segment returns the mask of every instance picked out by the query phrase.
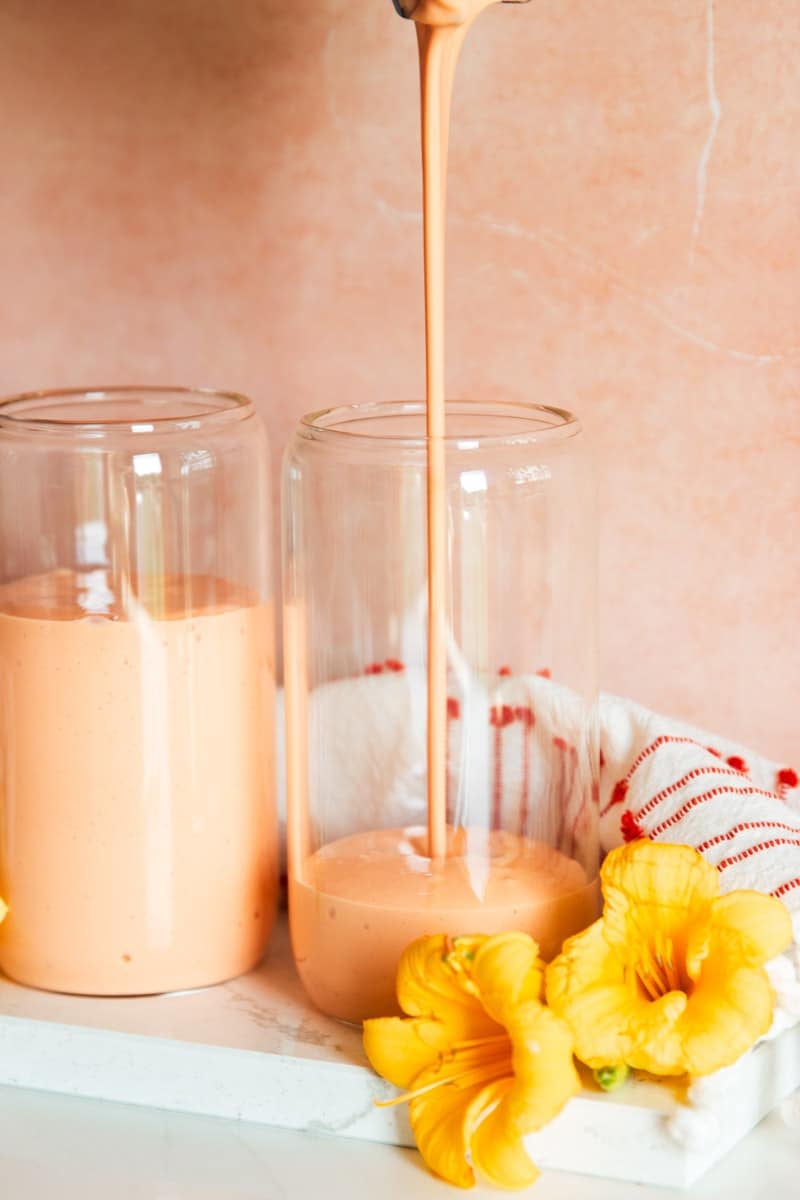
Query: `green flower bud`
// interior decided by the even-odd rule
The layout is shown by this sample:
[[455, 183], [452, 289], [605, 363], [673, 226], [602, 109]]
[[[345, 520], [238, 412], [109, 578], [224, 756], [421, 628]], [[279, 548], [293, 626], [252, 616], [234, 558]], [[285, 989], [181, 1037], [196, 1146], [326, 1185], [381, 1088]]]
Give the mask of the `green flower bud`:
[[593, 1073], [595, 1081], [603, 1091], [609, 1092], [617, 1090], [627, 1081], [630, 1071], [625, 1063], [606, 1066], [596, 1069]]

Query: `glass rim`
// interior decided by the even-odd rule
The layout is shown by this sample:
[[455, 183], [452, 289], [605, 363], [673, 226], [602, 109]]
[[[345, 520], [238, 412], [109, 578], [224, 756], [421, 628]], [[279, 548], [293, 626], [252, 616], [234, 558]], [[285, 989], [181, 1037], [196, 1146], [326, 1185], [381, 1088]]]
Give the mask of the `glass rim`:
[[[484, 400], [455, 399], [446, 403], [446, 416], [470, 414], [489, 416], [507, 416], [517, 422], [529, 420], [531, 429], [517, 427], [506, 432], [476, 433], [446, 433], [442, 440], [454, 448], [468, 448], [564, 441], [582, 432], [581, 422], [575, 414], [566, 409], [523, 401], [498, 399]], [[429, 440], [426, 434], [390, 433], [342, 428], [343, 424], [367, 419], [382, 420], [400, 416], [424, 416], [426, 409], [425, 401], [369, 401], [331, 407], [310, 412], [301, 417], [297, 432], [321, 440], [339, 441], [354, 445], [375, 444], [423, 448]], [[548, 423], [540, 423], [546, 415]]]
[[[98, 436], [115, 433], [129, 433], [135, 435], [173, 430], [186, 431], [233, 420], [242, 420], [256, 412], [254, 402], [243, 393], [202, 387], [134, 384], [49, 389], [19, 393], [0, 399], [0, 427], [9, 431]], [[142, 415], [135, 419], [128, 416], [85, 420], [74, 417], [35, 416], [37, 409], [84, 404], [89, 408], [94, 404], [126, 400], [143, 403]], [[158, 396], [178, 400], [195, 400], [199, 403], [197, 412], [180, 414], [156, 409], [149, 412], [147, 402]]]

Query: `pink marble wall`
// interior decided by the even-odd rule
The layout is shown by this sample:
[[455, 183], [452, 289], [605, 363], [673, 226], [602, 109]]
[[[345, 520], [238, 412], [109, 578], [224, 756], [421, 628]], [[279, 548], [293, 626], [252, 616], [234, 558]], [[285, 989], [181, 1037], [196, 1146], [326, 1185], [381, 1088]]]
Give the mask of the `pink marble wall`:
[[[453, 394], [508, 394], [577, 408], [597, 441], [602, 469], [603, 685], [748, 740], [784, 761], [800, 757], [800, 75], [800, 5], [777, 0], [536, 0], [525, 9], [497, 8], [484, 15], [466, 48], [455, 109], [451, 197], [450, 381]], [[241, 388], [254, 395], [267, 419], [276, 458], [298, 414], [335, 401], [420, 395], [422, 386], [417, 109], [413, 34], [381, 0], [6, 0], [0, 8], [0, 267], [0, 387], [2, 391], [99, 381], [176, 381]]]

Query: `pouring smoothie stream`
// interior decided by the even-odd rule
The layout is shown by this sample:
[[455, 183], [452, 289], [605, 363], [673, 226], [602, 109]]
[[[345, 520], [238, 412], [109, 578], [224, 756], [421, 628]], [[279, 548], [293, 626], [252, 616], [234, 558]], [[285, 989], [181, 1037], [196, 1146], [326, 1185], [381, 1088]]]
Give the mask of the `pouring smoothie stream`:
[[428, 457], [427, 549], [428, 553], [428, 718], [427, 758], [428, 764], [428, 853], [432, 859], [446, 855], [446, 745], [447, 733], [446, 578], [447, 564], [445, 487], [446, 479], [445, 444], [445, 271], [446, 186], [451, 102], [457, 62], [466, 33], [476, 18], [496, 0], [394, 0], [399, 12], [416, 23], [420, 65], [425, 297], [426, 386]]

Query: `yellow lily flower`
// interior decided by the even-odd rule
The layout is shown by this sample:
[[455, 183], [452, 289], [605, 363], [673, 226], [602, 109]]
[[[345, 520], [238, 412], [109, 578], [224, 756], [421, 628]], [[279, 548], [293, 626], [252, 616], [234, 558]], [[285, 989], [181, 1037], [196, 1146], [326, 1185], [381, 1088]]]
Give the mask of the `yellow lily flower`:
[[525, 933], [514, 932], [488, 936], [429, 936], [413, 942], [403, 954], [398, 969], [397, 992], [399, 1004], [408, 1017], [369, 1020], [364, 1023], [364, 1046], [376, 1072], [405, 1091], [393, 1103], [408, 1101], [411, 1127], [424, 1160], [435, 1173], [465, 1189], [475, 1184], [475, 1170], [490, 1183], [511, 1189], [527, 1187], [539, 1176], [520, 1139], [553, 1118], [580, 1086], [572, 1055], [572, 1039], [566, 1025], [542, 1005], [543, 969], [536, 943]]
[[774, 994], [763, 964], [787, 948], [793, 939], [790, 916], [782, 901], [755, 891], [738, 891], [719, 896], [719, 874], [693, 847], [638, 840], [608, 854], [600, 874], [605, 903], [603, 916], [586, 930], [569, 939], [546, 971], [546, 993], [549, 1006], [567, 1021], [574, 1034], [576, 1056], [593, 1069], [625, 1064], [658, 1075], [706, 1075], [734, 1062], [768, 1031], [772, 1021]]

